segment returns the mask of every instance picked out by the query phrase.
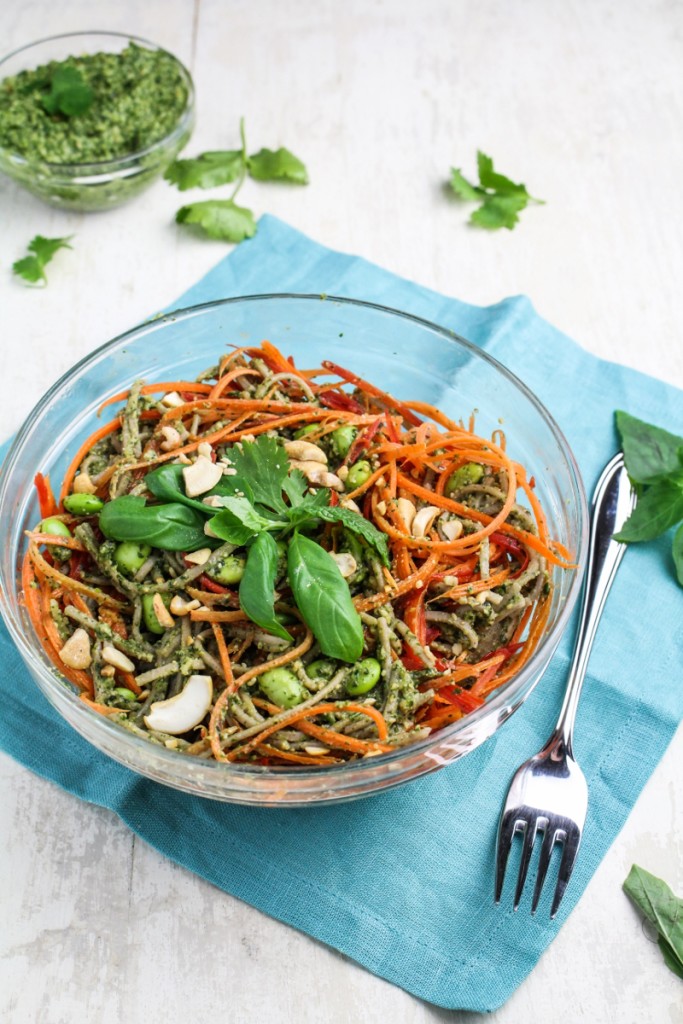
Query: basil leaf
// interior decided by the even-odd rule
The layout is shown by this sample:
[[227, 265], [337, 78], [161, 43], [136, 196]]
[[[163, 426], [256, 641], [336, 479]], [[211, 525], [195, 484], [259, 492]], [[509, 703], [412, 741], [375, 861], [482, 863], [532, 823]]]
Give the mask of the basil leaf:
[[385, 534], [380, 531], [368, 520], [360, 514], [342, 506], [329, 506], [316, 511], [316, 516], [328, 522], [339, 522], [348, 530], [359, 536], [363, 540], [377, 553], [385, 566], [390, 567], [388, 540]]
[[679, 976], [683, 978], [683, 899], [677, 897], [666, 883], [634, 863], [623, 885], [624, 891], [656, 929], [659, 937], [659, 943], [667, 966]]
[[240, 606], [249, 619], [269, 632], [283, 639], [292, 640], [291, 636], [276, 618], [274, 607], [274, 590], [278, 561], [278, 549], [275, 541], [269, 533], [263, 531], [249, 549], [243, 576], [239, 588]]
[[[214, 515], [216, 509], [186, 495], [183, 474], [183, 466], [176, 464], [165, 464], [147, 474], [145, 478], [145, 483], [147, 487], [154, 496], [162, 500], [179, 502], [195, 509], [207, 515]], [[239, 481], [234, 477], [224, 475], [213, 489], [206, 493], [205, 497], [216, 496], [225, 497], [238, 495], [252, 501], [251, 491], [245, 481]]]
[[212, 531], [220, 538], [233, 544], [242, 545], [258, 534], [269, 529], [286, 526], [285, 522], [275, 522], [262, 516], [245, 497], [225, 497], [221, 499], [224, 507], [210, 520], [209, 525]]
[[627, 543], [651, 540], [661, 535], [683, 518], [683, 473], [674, 477], [661, 480], [648, 487], [639, 499], [635, 508], [619, 533], [614, 536], [616, 540]]
[[672, 549], [673, 558], [678, 581], [683, 587], [683, 525], [682, 523], [674, 535]]
[[99, 516], [100, 529], [107, 538], [118, 541], [134, 541], [148, 544], [159, 549], [173, 551], [193, 551], [210, 545], [204, 531], [204, 518], [195, 510], [179, 503], [173, 503], [149, 507], [143, 497], [124, 495], [105, 504]]
[[288, 544], [288, 578], [298, 608], [320, 645], [322, 652], [329, 657], [352, 663], [358, 660], [362, 653], [364, 640], [361, 619], [353, 604], [349, 588], [332, 557], [318, 543], [296, 532]]
[[652, 484], [681, 469], [682, 465], [683, 437], [672, 434], [665, 430], [640, 420], [618, 409], [615, 414], [617, 428], [621, 438], [627, 472], [633, 482], [641, 484]]

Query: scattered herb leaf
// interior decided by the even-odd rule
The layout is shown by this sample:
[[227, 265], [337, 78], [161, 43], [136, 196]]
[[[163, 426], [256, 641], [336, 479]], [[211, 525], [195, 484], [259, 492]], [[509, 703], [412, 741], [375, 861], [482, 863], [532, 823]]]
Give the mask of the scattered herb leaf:
[[624, 891], [655, 928], [658, 935], [658, 942], [666, 964], [678, 977], [683, 978], [683, 899], [677, 897], [666, 883], [634, 863], [623, 885]]
[[455, 195], [465, 201], [478, 202], [482, 205], [470, 215], [470, 223], [490, 230], [494, 230], [505, 227], [511, 230], [519, 220], [518, 214], [531, 202], [543, 203], [530, 195], [524, 184], [514, 182], [510, 179], [494, 170], [493, 159], [478, 150], [477, 158], [479, 185], [474, 185], [465, 178], [461, 170], [456, 168], [451, 169], [450, 186]]
[[229, 242], [238, 243], [253, 236], [257, 229], [252, 211], [247, 208], [236, 205], [231, 198], [226, 200], [208, 200], [187, 205], [179, 209], [176, 214], [177, 223], [195, 225], [210, 238]]
[[30, 254], [14, 262], [13, 267], [13, 273], [32, 284], [40, 282], [47, 283], [44, 268], [58, 250], [64, 248], [73, 248], [68, 244], [73, 236], [61, 238], [46, 238], [37, 234], [26, 247]]
[[[615, 414], [616, 425], [619, 433], [627, 471], [632, 482], [639, 490], [638, 503], [615, 539], [627, 543], [647, 541], [656, 538], [683, 520], [683, 438], [618, 410]], [[672, 553], [678, 581], [683, 587], [683, 523], [673, 537]]]
[[194, 509], [179, 503], [148, 506], [144, 498], [130, 495], [124, 495], [105, 504], [99, 516], [99, 525], [103, 535], [112, 540], [145, 543], [162, 550], [173, 551], [194, 551], [206, 546], [209, 542], [204, 530], [205, 519]]
[[344, 528], [359, 536], [363, 540], [378, 554], [385, 566], [390, 567], [388, 543], [387, 536], [376, 528], [373, 524], [362, 515], [352, 510], [339, 505], [337, 506], [328, 506], [317, 511], [315, 515], [327, 522], [340, 522]]
[[61, 65], [56, 68], [52, 76], [50, 84], [50, 92], [43, 96], [42, 103], [45, 110], [51, 114], [60, 114], [70, 117], [85, 113], [91, 105], [94, 99], [94, 92], [87, 83], [79, 69], [68, 65]]
[[195, 158], [177, 160], [169, 166], [164, 175], [164, 179], [175, 185], [181, 192], [196, 187], [205, 189], [231, 183], [238, 179], [244, 165], [242, 150], [227, 150], [225, 151], [208, 151]]
[[281, 180], [303, 185], [309, 184], [308, 174], [304, 163], [287, 149], [282, 147], [276, 151], [264, 148], [249, 157], [247, 163], [249, 175], [254, 179], [260, 181], [272, 181]]

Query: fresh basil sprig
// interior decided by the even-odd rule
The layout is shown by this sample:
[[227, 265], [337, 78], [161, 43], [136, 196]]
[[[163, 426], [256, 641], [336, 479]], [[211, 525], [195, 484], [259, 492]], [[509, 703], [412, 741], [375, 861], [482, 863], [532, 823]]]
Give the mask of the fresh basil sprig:
[[623, 885], [624, 891], [657, 931], [658, 943], [666, 964], [678, 977], [683, 979], [683, 899], [677, 897], [666, 883], [634, 863]]
[[364, 639], [361, 619], [353, 603], [349, 588], [334, 560], [327, 551], [310, 538], [295, 532], [288, 544], [288, 578], [296, 604], [319, 643], [322, 653], [329, 657], [349, 662], [356, 662], [362, 654]]
[[205, 520], [198, 511], [179, 503], [148, 506], [144, 498], [138, 496], [124, 495], [105, 504], [99, 516], [100, 529], [107, 538], [118, 541], [131, 541], [147, 544], [162, 550], [191, 552], [207, 546], [209, 539], [204, 532]]
[[247, 616], [258, 625], [279, 637], [291, 641], [292, 637], [277, 619], [274, 608], [274, 589], [278, 563], [278, 553], [277, 544], [270, 533], [262, 532], [256, 539], [250, 548], [239, 590], [240, 606]]
[[672, 551], [678, 582], [683, 585], [683, 438], [640, 420], [622, 411], [616, 411], [616, 423], [621, 439], [627, 473], [639, 492], [638, 503], [615, 539], [626, 543], [641, 542], [655, 539], [680, 522], [673, 539]]

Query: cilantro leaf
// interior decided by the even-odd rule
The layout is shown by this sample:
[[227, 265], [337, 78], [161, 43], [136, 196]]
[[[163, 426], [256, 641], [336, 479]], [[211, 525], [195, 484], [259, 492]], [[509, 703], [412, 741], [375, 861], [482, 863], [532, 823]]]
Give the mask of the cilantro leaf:
[[41, 281], [46, 284], [47, 280], [44, 270], [45, 265], [51, 260], [56, 252], [62, 248], [72, 248], [69, 244], [72, 236], [60, 238], [46, 238], [37, 234], [26, 247], [31, 254], [14, 262], [12, 268], [14, 274], [33, 284]]
[[282, 147], [276, 151], [264, 148], [249, 157], [247, 163], [249, 174], [254, 180], [265, 181], [280, 180], [302, 185], [307, 185], [309, 180], [306, 168], [302, 161], [287, 149]]
[[50, 92], [43, 97], [41, 102], [45, 110], [51, 114], [60, 114], [71, 117], [81, 114], [88, 110], [94, 99], [94, 92], [86, 82], [82, 74], [76, 67], [68, 66], [57, 66], [52, 76], [50, 84]]
[[495, 230], [504, 227], [511, 230], [519, 220], [518, 214], [531, 202], [543, 203], [530, 195], [524, 184], [515, 182], [506, 176], [495, 171], [492, 158], [481, 151], [477, 151], [477, 160], [479, 185], [475, 186], [465, 178], [461, 170], [456, 168], [451, 169], [450, 187], [457, 197], [465, 201], [477, 202], [481, 204], [470, 216], [470, 224], [490, 230]]
[[490, 230], [494, 230], [504, 227], [511, 230], [519, 220], [518, 213], [526, 207], [527, 201], [525, 196], [510, 194], [512, 195], [500, 195], [486, 196], [481, 206], [470, 215], [470, 223]]
[[278, 513], [285, 512], [287, 507], [282, 496], [283, 487], [288, 474], [289, 462], [285, 450], [273, 436], [261, 435], [254, 441], [241, 443], [232, 447], [229, 454], [230, 465], [237, 471], [232, 477], [232, 481], [245, 480], [250, 487], [254, 502]]
[[206, 189], [230, 183], [236, 180], [244, 168], [244, 157], [241, 150], [228, 150], [224, 151], [208, 151], [195, 158], [176, 160], [169, 166], [164, 174], [164, 179], [175, 185], [181, 192], [195, 187]]
[[283, 482], [283, 489], [287, 495], [293, 507], [299, 506], [304, 500], [306, 492], [308, 488], [308, 482], [305, 476], [300, 470], [296, 469], [290, 473]]
[[467, 180], [459, 169], [451, 168], [451, 174], [450, 185], [452, 189], [459, 198], [468, 201], [479, 201], [484, 193], [482, 189], [473, 185]]
[[257, 229], [252, 210], [238, 206], [232, 199], [226, 200], [208, 200], [195, 203], [183, 207], [176, 212], [177, 223], [195, 225], [210, 238], [236, 243], [253, 236]]
[[246, 497], [226, 497], [222, 499], [223, 508], [209, 521], [209, 527], [219, 538], [233, 544], [242, 546], [253, 537], [267, 530], [281, 528], [287, 525], [286, 522], [268, 519], [261, 515]]
[[376, 551], [385, 566], [390, 567], [388, 543], [386, 535], [380, 531], [368, 520], [362, 515], [350, 509], [340, 506], [327, 506], [316, 511], [315, 515], [324, 521], [341, 523], [343, 527], [357, 535]]

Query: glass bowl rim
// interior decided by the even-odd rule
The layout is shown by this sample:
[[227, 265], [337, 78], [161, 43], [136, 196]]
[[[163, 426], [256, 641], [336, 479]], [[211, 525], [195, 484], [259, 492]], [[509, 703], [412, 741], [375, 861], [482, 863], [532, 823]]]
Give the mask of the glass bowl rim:
[[[57, 395], [86, 369], [135, 336], [161, 328], [166, 324], [191, 319], [213, 309], [240, 304], [285, 300], [324, 302], [363, 308], [408, 320], [441, 336], [447, 341], [461, 346], [509, 380], [534, 407], [550, 430], [567, 463], [576, 493], [579, 534], [572, 580], [565, 600], [549, 633], [521, 671], [479, 708], [422, 740], [373, 757], [326, 766], [324, 770], [201, 760], [201, 770], [219, 778], [271, 777], [280, 784], [288, 778], [301, 780], [347, 778], [368, 769], [369, 765], [388, 766], [406, 755], [428, 750], [437, 738], [446, 741], [508, 703], [538, 671], [538, 655], [543, 651], [551, 651], [544, 672], [552, 657], [579, 595], [588, 546], [588, 504], [581, 474], [572, 450], [561, 429], [545, 406], [522, 380], [490, 354], [451, 329], [442, 327], [425, 318], [378, 303], [328, 294], [284, 292], [235, 296], [175, 309], [143, 322], [107, 341], [81, 358], [48, 389], [26, 418], [16, 435], [0, 469], [0, 511], [4, 505], [7, 478], [21, 455], [24, 440], [39, 422], [44, 410]], [[71, 703], [77, 718], [87, 719], [95, 731], [113, 738], [114, 745], [144, 753], [149, 750], [149, 741], [125, 731], [105, 717], [96, 714], [78, 699], [65, 677], [54, 675], [36, 655], [5, 594], [19, 591], [16, 569], [11, 580], [3, 580], [4, 571], [0, 562], [0, 601], [6, 608], [5, 622], [18, 649], [57, 698]], [[155, 745], [155, 756], [168, 763], [172, 777], [165, 783], [183, 789], [173, 768], [183, 764], [181, 753]], [[190, 777], [192, 773], [192, 759], [185, 758]], [[396, 785], [390, 781], [379, 788]], [[144, 769], [133, 769], [144, 775]]]
[[56, 163], [40, 160], [33, 160], [19, 152], [0, 146], [0, 153], [15, 166], [20, 166], [56, 177], [62, 175], [71, 179], [77, 175], [84, 176], [113, 173], [165, 147], [185, 132], [194, 114], [195, 93], [193, 79], [189, 70], [177, 56], [159, 44], [140, 36], [116, 31], [92, 29], [55, 34], [23, 45], [0, 57], [0, 84], [4, 78], [3, 66], [13, 58], [24, 52], [44, 44], [67, 39], [76, 39], [87, 36], [97, 36], [131, 41], [168, 54], [178, 65], [186, 81], [187, 93], [186, 101], [177, 123], [170, 132], [146, 147], [109, 160], [74, 163]]

